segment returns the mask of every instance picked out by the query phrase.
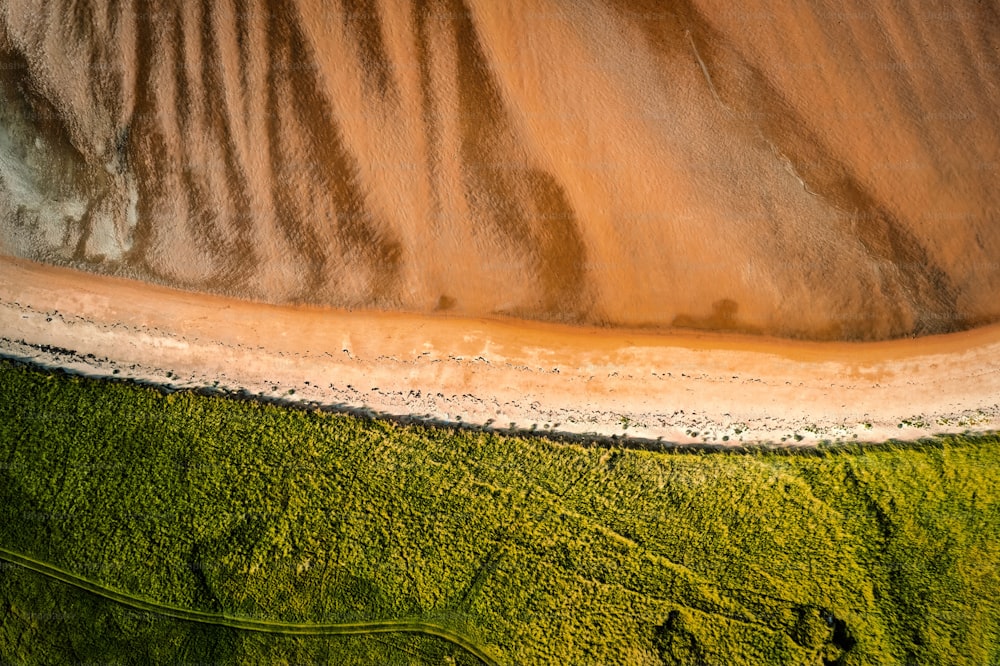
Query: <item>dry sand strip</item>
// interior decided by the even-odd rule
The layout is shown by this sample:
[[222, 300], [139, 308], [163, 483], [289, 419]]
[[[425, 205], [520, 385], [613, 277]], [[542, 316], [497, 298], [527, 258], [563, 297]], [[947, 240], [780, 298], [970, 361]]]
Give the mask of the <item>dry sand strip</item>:
[[1000, 430], [1000, 326], [949, 335], [874, 343], [816, 343], [716, 334], [668, 334], [573, 327], [502, 320], [475, 320], [390, 313], [336, 311], [246, 302], [0, 257], [0, 354], [91, 375], [131, 378], [177, 388], [212, 387], [299, 402], [469, 424], [680, 443], [738, 443], [764, 442], [806, 445], [822, 440], [876, 441], [920, 438], [933, 433]]

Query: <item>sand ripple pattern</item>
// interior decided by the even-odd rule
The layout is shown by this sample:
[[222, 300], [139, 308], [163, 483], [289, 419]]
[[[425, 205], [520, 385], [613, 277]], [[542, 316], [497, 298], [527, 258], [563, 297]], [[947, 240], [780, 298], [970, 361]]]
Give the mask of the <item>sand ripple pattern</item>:
[[876, 339], [953, 331], [996, 320], [1000, 314], [1000, 225], [996, 224], [1000, 162], [1000, 19], [990, 2], [811, 2], [772, 11], [766, 3], [713, 0], [508, 0], [198, 0], [152, 3], [135, 0], [6, 0], [0, 7], [0, 252], [255, 300], [629, 326], [710, 328], [820, 339]]

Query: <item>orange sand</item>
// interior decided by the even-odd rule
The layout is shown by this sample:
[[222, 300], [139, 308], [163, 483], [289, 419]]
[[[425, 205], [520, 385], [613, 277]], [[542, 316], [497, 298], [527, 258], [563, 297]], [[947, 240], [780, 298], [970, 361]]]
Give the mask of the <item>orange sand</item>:
[[137, 0], [6, 0], [0, 4], [0, 249], [9, 254], [190, 289], [271, 302], [634, 327], [720, 329], [813, 339], [870, 340], [954, 332], [1000, 319], [1000, 112], [1000, 12], [995, 3], [970, 0], [765, 2], [761, 0], [472, 0], [260, 0], [154, 3]]
[[[613, 434], [675, 442], [794, 441], [797, 433], [804, 445], [822, 439], [864, 440], [911, 439], [937, 432], [994, 430], [1000, 423], [1000, 327], [993, 326], [950, 335], [871, 343], [818, 343], [718, 334], [653, 335], [645, 332], [508, 321], [346, 311], [252, 303], [67, 270], [10, 258], [0, 258], [0, 348], [6, 354], [94, 374], [133, 377], [175, 386], [219, 386], [319, 404], [364, 407], [387, 414], [429, 416], [436, 419], [576, 433]], [[23, 344], [69, 348], [79, 355], [71, 359]]]

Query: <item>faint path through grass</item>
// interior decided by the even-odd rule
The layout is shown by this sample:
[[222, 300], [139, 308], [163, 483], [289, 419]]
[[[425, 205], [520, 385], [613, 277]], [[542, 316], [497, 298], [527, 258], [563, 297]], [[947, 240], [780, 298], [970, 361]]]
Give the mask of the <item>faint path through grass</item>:
[[418, 633], [433, 636], [449, 641], [473, 655], [488, 666], [499, 666], [497, 662], [482, 648], [469, 638], [434, 622], [423, 620], [391, 620], [337, 624], [280, 622], [219, 614], [181, 608], [145, 599], [106, 587], [97, 582], [10, 550], [0, 548], [0, 559], [51, 578], [128, 607], [177, 619], [243, 630], [286, 635], [349, 635], [391, 633]]

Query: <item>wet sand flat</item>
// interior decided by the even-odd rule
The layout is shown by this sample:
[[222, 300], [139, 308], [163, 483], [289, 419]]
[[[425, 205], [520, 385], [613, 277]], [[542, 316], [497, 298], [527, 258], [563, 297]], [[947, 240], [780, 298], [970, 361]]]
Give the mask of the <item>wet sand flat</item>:
[[807, 3], [629, 0], [436, 0], [405, 2], [224, 0], [157, 7], [139, 2], [9, 0], [0, 6], [0, 252], [192, 290], [268, 302], [612, 326], [753, 332], [812, 340], [878, 340], [955, 332], [1000, 321], [1000, 191], [995, 185], [1000, 166], [1000, 13], [994, 3], [972, 1], [895, 3], [821, 0]]
[[1000, 423], [1000, 327], [985, 327], [955, 334], [870, 343], [823, 343], [720, 334], [666, 334], [497, 320], [267, 305], [95, 275], [7, 257], [0, 259], [0, 333], [3, 354], [96, 375], [128, 377], [179, 387], [218, 387], [289, 400], [492, 426], [620, 436], [675, 442], [810, 444], [822, 439], [876, 441], [891, 438], [914, 439], [931, 433], [994, 430]]

